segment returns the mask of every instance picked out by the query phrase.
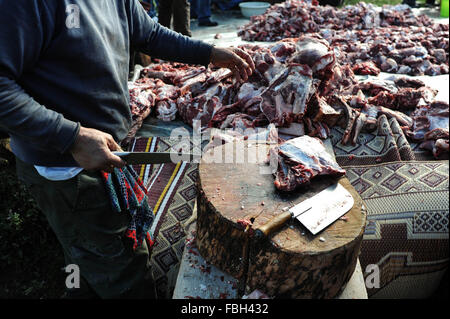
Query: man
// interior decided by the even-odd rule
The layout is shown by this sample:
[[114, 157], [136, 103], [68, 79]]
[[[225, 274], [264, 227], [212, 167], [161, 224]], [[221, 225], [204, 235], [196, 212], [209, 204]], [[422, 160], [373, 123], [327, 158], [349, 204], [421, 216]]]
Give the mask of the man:
[[158, 20], [160, 24], [168, 28], [171, 28], [171, 23], [173, 23], [173, 30], [177, 32], [187, 36], [191, 36], [190, 25], [190, 4], [188, 0], [165, 0], [159, 2]]
[[211, 0], [189, 0], [191, 1], [192, 15], [197, 18], [199, 27], [200, 26], [216, 26], [219, 24], [216, 22], [211, 20]]
[[69, 292], [72, 297], [128, 298], [139, 297], [156, 297], [149, 264], [149, 253], [145, 242], [134, 250], [131, 241], [123, 237], [131, 218], [124, 212], [118, 213], [113, 211], [100, 171], [112, 172], [114, 168], [124, 167], [125, 162], [111, 152], [120, 149], [119, 144], [130, 128], [131, 116], [127, 84], [129, 52], [132, 48], [156, 58], [203, 65], [211, 64], [232, 69], [237, 79], [245, 81], [255, 68], [247, 53], [237, 49], [216, 48], [202, 42], [190, 39], [161, 26], [151, 19], [137, 0], [0, 0], [0, 19], [2, 30], [0, 34], [0, 127], [7, 130], [11, 138], [11, 148], [16, 156], [18, 177], [27, 185], [60, 241], [67, 263], [78, 266], [81, 278], [80, 288], [75, 284]]

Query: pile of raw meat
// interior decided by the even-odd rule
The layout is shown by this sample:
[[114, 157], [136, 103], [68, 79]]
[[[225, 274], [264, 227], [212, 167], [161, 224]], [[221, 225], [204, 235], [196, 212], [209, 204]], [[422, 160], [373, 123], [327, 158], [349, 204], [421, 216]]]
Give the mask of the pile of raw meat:
[[435, 23], [426, 15], [415, 16], [408, 5], [404, 5], [376, 7], [370, 4], [362, 3], [338, 9], [328, 6], [320, 6], [314, 1], [310, 2], [302, 0], [291, 0], [271, 6], [265, 14], [251, 17], [251, 21], [240, 29], [238, 34], [243, 40], [252, 41], [276, 41], [287, 38], [298, 37], [307, 34], [327, 40], [334, 50], [340, 63], [353, 65], [354, 74], [369, 74], [376, 75], [381, 71], [390, 73], [414, 75], [437, 75], [449, 73], [449, 25]]
[[331, 127], [339, 126], [346, 130], [341, 143], [355, 143], [360, 132], [376, 130], [377, 117], [383, 114], [398, 121], [406, 136], [430, 150], [437, 157], [448, 153], [448, 103], [435, 101], [436, 91], [424, 85], [421, 81], [407, 77], [400, 77], [394, 81], [367, 80], [358, 81], [349, 65], [339, 63], [334, 51], [324, 39], [313, 37], [303, 37], [295, 39], [288, 39], [269, 45], [259, 45], [247, 44], [240, 47], [251, 55], [255, 63], [256, 70], [245, 84], [234, 82], [229, 69], [213, 69], [176, 63], [159, 63], [150, 65], [141, 72], [141, 78], [134, 83], [130, 90], [132, 112], [136, 123], [151, 110], [156, 117], [168, 121], [178, 118], [190, 125], [199, 120], [202, 128], [212, 127], [222, 129], [244, 130], [251, 127], [266, 127], [271, 123], [295, 136], [306, 135], [323, 139], [329, 136]]
[[340, 62], [352, 65], [355, 73], [363, 75], [367, 74], [376, 75], [381, 71], [389, 73], [413, 75], [426, 75], [433, 76], [449, 73], [449, 62], [448, 51], [449, 47], [448, 30], [448, 25], [436, 24], [431, 27], [383, 27], [366, 30], [337, 30], [324, 30], [319, 33], [333, 46]]

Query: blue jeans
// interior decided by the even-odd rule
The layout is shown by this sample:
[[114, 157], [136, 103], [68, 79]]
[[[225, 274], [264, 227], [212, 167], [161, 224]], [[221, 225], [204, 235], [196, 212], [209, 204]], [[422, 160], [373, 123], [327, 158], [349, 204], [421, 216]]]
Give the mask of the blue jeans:
[[191, 4], [191, 15], [196, 15], [199, 23], [206, 22], [210, 20], [211, 14], [211, 0], [190, 0]]

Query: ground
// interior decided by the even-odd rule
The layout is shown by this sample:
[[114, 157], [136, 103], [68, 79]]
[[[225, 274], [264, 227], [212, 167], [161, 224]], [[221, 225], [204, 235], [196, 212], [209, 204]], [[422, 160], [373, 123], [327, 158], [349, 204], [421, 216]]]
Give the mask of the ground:
[[26, 189], [17, 179], [15, 171], [15, 164], [13, 158], [0, 145], [0, 285], [0, 298], [31, 298], [35, 299], [48, 298], [60, 298], [64, 292], [64, 273], [61, 269], [64, 265], [64, 259], [57, 240], [45, 219]]

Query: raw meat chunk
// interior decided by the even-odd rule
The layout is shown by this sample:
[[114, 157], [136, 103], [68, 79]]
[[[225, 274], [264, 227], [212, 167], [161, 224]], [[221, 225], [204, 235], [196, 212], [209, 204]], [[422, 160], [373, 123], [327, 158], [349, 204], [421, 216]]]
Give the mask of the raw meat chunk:
[[305, 135], [300, 137], [289, 140], [283, 143], [278, 146], [278, 169], [275, 175], [275, 180], [274, 184], [277, 189], [283, 191], [292, 191], [303, 185], [307, 184], [315, 177], [321, 175], [328, 175], [341, 176], [345, 174], [345, 170], [341, 168], [327, 151], [323, 143], [320, 139]]

